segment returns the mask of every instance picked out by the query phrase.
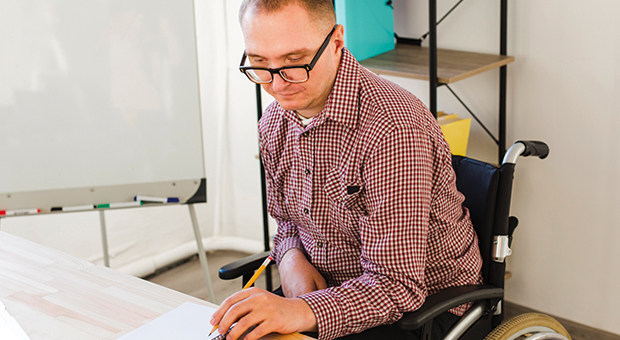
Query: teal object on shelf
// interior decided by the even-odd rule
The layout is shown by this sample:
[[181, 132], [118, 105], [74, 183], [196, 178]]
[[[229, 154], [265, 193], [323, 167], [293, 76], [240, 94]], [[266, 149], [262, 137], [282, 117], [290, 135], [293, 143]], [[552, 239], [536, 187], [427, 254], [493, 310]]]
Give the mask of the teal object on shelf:
[[394, 36], [393, 9], [386, 0], [335, 0], [335, 6], [337, 23], [343, 25], [345, 30], [344, 38], [346, 46], [359, 61], [363, 60], [394, 49]]

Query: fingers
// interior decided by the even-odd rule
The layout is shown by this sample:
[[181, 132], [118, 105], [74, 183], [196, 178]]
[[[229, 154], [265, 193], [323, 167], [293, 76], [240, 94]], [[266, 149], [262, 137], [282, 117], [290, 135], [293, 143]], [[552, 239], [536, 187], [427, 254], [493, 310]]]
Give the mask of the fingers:
[[270, 333], [275, 332], [286, 334], [296, 331], [296, 325], [297, 313], [289, 301], [280, 297], [270, 296], [263, 294], [254, 296], [248, 299], [252, 304], [256, 304], [257, 307], [237, 321], [236, 325], [232, 327], [227, 337], [227, 340], [241, 339], [245, 335], [244, 340], [256, 340]]
[[224, 300], [220, 306], [214, 313], [210, 321], [211, 325], [215, 326], [215, 325], [219, 324], [221, 319], [231, 306], [235, 303], [242, 299], [238, 296], [242, 293], [247, 293], [244, 291], [240, 291], [228, 297], [228, 298]]
[[[252, 302], [248, 302], [247, 300], [244, 300], [232, 306], [224, 316], [220, 322], [220, 333], [226, 333], [230, 330], [233, 335], [240, 332], [240, 336], [244, 330], [253, 325], [254, 324], [247, 324], [252, 321], [254, 314], [250, 314], [254, 307]], [[237, 322], [236, 326], [230, 327], [236, 322]], [[236, 340], [236, 336], [231, 338]]]
[[[247, 330], [256, 325], [264, 323], [267, 316], [259, 313], [249, 313], [240, 318], [234, 326], [230, 330], [227, 336], [227, 340], [240, 339]], [[247, 334], [244, 339], [248, 339]]]
[[214, 326], [219, 324], [220, 334], [224, 334], [235, 321], [242, 316], [248, 313], [252, 304], [242, 303], [254, 294], [256, 294], [263, 290], [256, 288], [250, 288], [236, 293], [225, 299], [213, 315], [209, 323]]
[[267, 322], [262, 322], [250, 332], [245, 336], [244, 340], [256, 340], [270, 333], [271, 333], [270, 328], [271, 327], [267, 326]]
[[[272, 332], [287, 334], [298, 331], [314, 331], [317, 329], [316, 322], [316, 318], [313, 311], [306, 302], [300, 299], [286, 299], [261, 290], [257, 290], [245, 299], [233, 305], [229, 308], [221, 319], [220, 326], [220, 334], [225, 334], [228, 332], [226, 339], [231, 340], [239, 339], [247, 332], [245, 339], [254, 340]], [[235, 326], [229, 326], [235, 321], [237, 322]]]
[[[212, 325], [219, 324], [219, 333], [224, 334], [228, 333], [226, 339], [237, 339], [241, 337], [245, 331], [269, 318], [273, 313], [271, 300], [277, 296], [258, 288], [250, 288], [234, 294], [225, 300], [213, 316], [211, 323]], [[232, 326], [236, 321], [236, 326]]]

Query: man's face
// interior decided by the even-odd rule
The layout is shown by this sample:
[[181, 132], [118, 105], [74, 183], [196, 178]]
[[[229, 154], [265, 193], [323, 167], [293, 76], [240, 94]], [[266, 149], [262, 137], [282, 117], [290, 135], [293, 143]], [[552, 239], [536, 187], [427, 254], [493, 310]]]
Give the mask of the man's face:
[[[332, 27], [325, 27], [311, 20], [306, 11], [297, 4], [291, 4], [274, 13], [256, 13], [252, 8], [248, 9], [243, 18], [242, 25], [248, 62], [254, 67], [276, 68], [287, 66], [309, 64], [328, 34]], [[314, 67], [309, 74], [309, 80], [303, 83], [290, 83], [283, 80], [278, 74], [274, 74], [272, 83], [262, 85], [265, 90], [273, 96], [285, 110], [294, 110], [306, 117], [312, 117], [321, 111], [333, 85], [339, 65], [341, 53], [341, 49], [344, 44], [342, 37], [342, 28], [340, 25], [333, 34], [329, 44]]]

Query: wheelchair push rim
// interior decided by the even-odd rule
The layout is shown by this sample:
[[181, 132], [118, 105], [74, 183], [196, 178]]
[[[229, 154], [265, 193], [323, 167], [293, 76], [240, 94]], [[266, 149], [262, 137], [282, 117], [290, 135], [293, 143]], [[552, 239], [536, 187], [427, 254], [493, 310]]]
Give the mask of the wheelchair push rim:
[[555, 319], [547, 315], [536, 313], [528, 313], [516, 316], [505, 321], [496, 328], [483, 339], [486, 340], [571, 340], [570, 336], [564, 327]]

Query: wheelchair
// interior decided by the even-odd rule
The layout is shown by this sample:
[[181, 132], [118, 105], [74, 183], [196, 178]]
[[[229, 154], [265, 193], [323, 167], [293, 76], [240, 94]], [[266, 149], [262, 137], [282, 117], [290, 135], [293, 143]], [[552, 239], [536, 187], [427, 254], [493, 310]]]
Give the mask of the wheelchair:
[[[548, 154], [550, 148], [542, 141], [518, 141], [506, 152], [501, 166], [497, 167], [487, 163], [460, 156], [452, 156], [452, 164], [455, 171], [457, 188], [465, 197], [464, 206], [469, 209], [472, 222], [478, 237], [481, 255], [483, 259], [482, 274], [484, 284], [453, 287], [428, 296], [424, 304], [416, 311], [404, 313], [403, 317], [395, 323], [398, 327], [409, 330], [421, 329], [422, 339], [426, 340], [431, 339], [433, 319], [454, 307], [471, 302], [472, 306], [442, 339], [479, 340], [571, 340], [570, 336], [564, 327], [556, 320], [549, 316], [537, 313], [520, 314], [504, 322], [502, 305], [504, 296], [505, 258], [511, 254], [512, 235], [518, 224], [517, 218], [509, 215], [510, 203], [515, 166], [518, 157], [536, 156], [543, 160]], [[244, 285], [267, 257], [269, 252], [256, 254], [223, 266], [219, 271], [219, 278], [226, 280], [234, 279], [242, 276]]]

